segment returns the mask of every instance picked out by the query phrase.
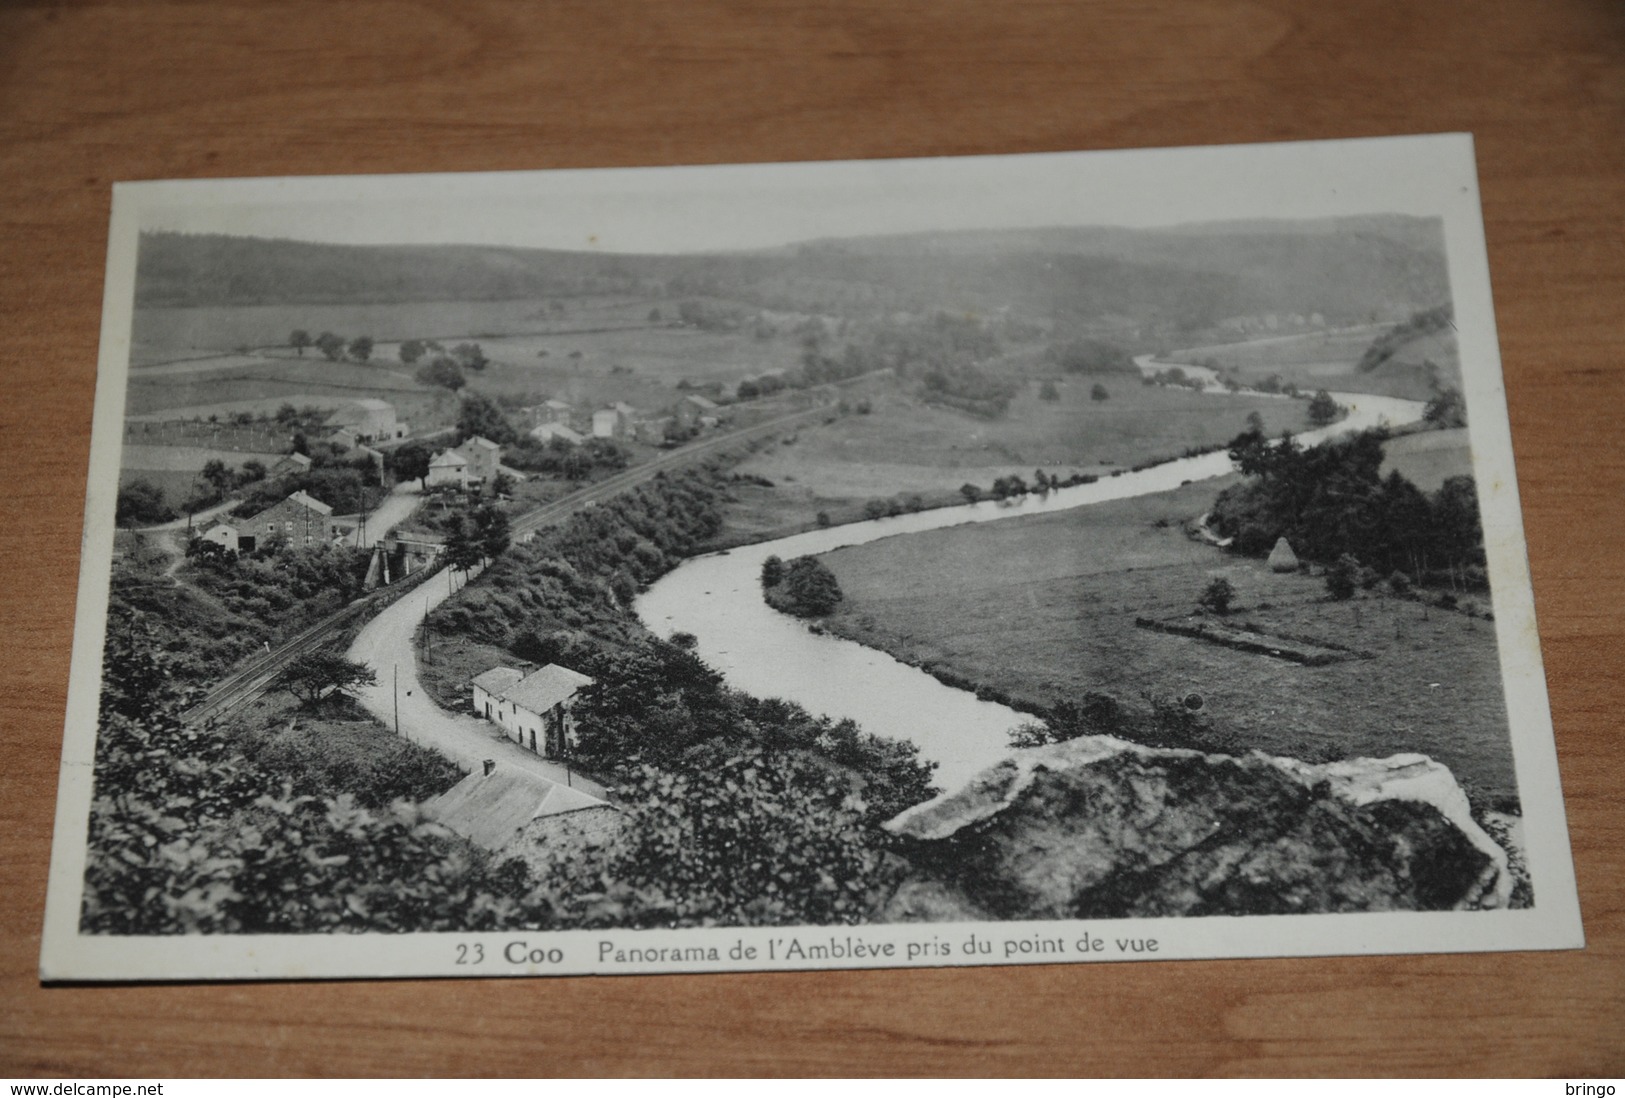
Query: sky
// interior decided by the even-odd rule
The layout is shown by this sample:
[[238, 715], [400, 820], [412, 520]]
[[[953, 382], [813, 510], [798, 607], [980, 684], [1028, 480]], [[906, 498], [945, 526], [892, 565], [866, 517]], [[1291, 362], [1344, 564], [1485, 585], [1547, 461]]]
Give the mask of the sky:
[[1448, 136], [967, 158], [488, 173], [164, 181], [119, 184], [116, 200], [137, 216], [139, 227], [356, 244], [472, 244], [646, 253], [743, 250], [816, 239], [955, 229], [1104, 225], [1139, 227], [1257, 218], [1297, 219], [1385, 212], [1437, 216], [1443, 204], [1477, 197], [1469, 138]]

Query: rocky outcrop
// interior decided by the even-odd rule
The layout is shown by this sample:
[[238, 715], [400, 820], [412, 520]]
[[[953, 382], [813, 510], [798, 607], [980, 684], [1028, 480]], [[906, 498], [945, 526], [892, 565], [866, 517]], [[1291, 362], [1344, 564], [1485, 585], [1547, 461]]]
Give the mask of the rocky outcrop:
[[1506, 854], [1471, 817], [1466, 797], [1445, 766], [1416, 754], [1315, 765], [1254, 753], [1243, 758], [1145, 747], [1109, 737], [1086, 737], [1018, 753], [979, 775], [963, 788], [910, 809], [887, 823], [911, 867], [881, 914], [883, 921], [1217, 915], [1491, 908], [1507, 906], [1514, 885]]

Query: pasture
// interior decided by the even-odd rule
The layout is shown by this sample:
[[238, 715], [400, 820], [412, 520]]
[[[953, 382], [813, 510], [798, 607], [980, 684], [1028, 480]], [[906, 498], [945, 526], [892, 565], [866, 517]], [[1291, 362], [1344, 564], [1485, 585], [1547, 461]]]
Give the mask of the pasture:
[[1422, 431], [1393, 438], [1384, 444], [1384, 461], [1380, 471], [1384, 477], [1395, 470], [1425, 492], [1434, 492], [1450, 477], [1472, 474], [1473, 470], [1467, 428], [1447, 430]]
[[1460, 387], [1460, 364], [1453, 332], [1433, 333], [1415, 338], [1396, 348], [1390, 359], [1369, 372], [1356, 367], [1365, 351], [1389, 326], [1367, 325], [1348, 329], [1187, 348], [1160, 357], [1168, 362], [1207, 365], [1222, 369], [1235, 368], [1247, 384], [1275, 375], [1303, 389], [1326, 389], [1427, 400], [1433, 393], [1425, 363], [1432, 362], [1440, 371], [1442, 384]]
[[[1117, 374], [1098, 376], [1078, 375], [1056, 383], [1060, 400], [1039, 400], [1037, 385], [1024, 386], [1003, 418], [988, 420], [924, 402], [900, 391], [895, 384], [867, 383], [861, 393], [871, 402], [872, 413], [850, 415], [833, 424], [803, 432], [795, 446], [770, 449], [752, 457], [740, 469], [831, 502], [910, 491], [923, 493], [953, 491], [968, 480], [986, 489], [999, 475], [1018, 474], [1030, 480], [1036, 467], [1065, 476], [1073, 472], [1100, 473], [1150, 460], [1180, 455], [1187, 447], [1223, 444], [1245, 429], [1248, 413], [1258, 411], [1271, 435], [1307, 426], [1304, 403], [1254, 394], [1200, 394], [1181, 389], [1143, 386], [1136, 377]], [[1103, 384], [1110, 395], [1104, 402], [1090, 399], [1094, 384]]]
[[[1483, 804], [1516, 797], [1493, 623], [1370, 591], [1348, 602], [1329, 602], [1321, 578], [1301, 574], [1275, 575], [1260, 561], [1233, 556], [1185, 537], [1179, 524], [1204, 511], [1221, 485], [1210, 482], [1163, 494], [1083, 508], [1072, 512], [897, 537], [824, 555], [847, 597], [826, 627], [926, 669], [939, 668], [1028, 704], [1047, 705], [1093, 689], [1137, 706], [1142, 690], [1164, 695], [1202, 694], [1214, 725], [1235, 732], [1248, 747], [1296, 757], [1382, 756], [1414, 750], [1446, 764]], [[1366, 650], [1373, 657], [1314, 667], [1134, 627], [1136, 615], [1163, 620], [1191, 614], [1210, 579], [1223, 576], [1238, 592], [1227, 624], [1252, 623], [1266, 632]]]
[[414, 338], [441, 342], [490, 339], [515, 333], [545, 332], [561, 328], [589, 328], [645, 322], [650, 308], [661, 307], [675, 314], [675, 306], [657, 299], [599, 295], [574, 298], [477, 301], [436, 301], [342, 304], [306, 303], [193, 307], [141, 307], [135, 311], [132, 327], [132, 364], [143, 364], [232, 352], [242, 348], [286, 350], [290, 332], [301, 328], [313, 336], [329, 330], [346, 338], [368, 335], [379, 345], [391, 345], [389, 358], [400, 341]]

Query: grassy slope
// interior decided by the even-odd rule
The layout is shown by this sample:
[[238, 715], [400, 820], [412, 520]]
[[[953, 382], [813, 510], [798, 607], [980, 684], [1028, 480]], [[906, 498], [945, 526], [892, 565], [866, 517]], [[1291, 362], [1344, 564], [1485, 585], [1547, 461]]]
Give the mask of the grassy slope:
[[1273, 374], [1302, 388], [1378, 394], [1424, 400], [1433, 395], [1424, 362], [1432, 361], [1440, 370], [1443, 384], [1460, 387], [1460, 363], [1453, 331], [1418, 336], [1397, 348], [1390, 359], [1369, 373], [1355, 368], [1368, 347], [1387, 330], [1387, 326], [1373, 325], [1351, 330], [1262, 339], [1185, 349], [1166, 356], [1169, 361], [1203, 364], [1217, 363], [1221, 368], [1236, 367], [1245, 382], [1259, 381]]
[[[1261, 564], [1190, 541], [1177, 523], [1201, 512], [1212, 499], [1215, 485], [1205, 483], [1158, 496], [1107, 504], [1063, 514], [891, 539], [825, 555], [847, 597], [829, 623], [833, 630], [923, 666], [936, 665], [1040, 706], [1093, 689], [1133, 701], [1141, 691], [1203, 693], [1215, 722], [1238, 732], [1248, 744], [1274, 753], [1382, 756], [1405, 751], [1423, 751], [1448, 765], [1464, 783], [1488, 799], [1515, 794], [1493, 629], [1490, 623], [1382, 596], [1363, 595], [1353, 603], [1329, 604], [1319, 578], [1273, 575]], [[1189, 614], [1208, 581], [1225, 575], [1239, 592], [1232, 622], [1251, 621], [1270, 631], [1323, 639], [1375, 652], [1375, 658], [1312, 668], [1134, 627], [1136, 615], [1160, 618]]]
[[[1096, 472], [1180, 454], [1186, 447], [1223, 443], [1244, 429], [1247, 413], [1258, 410], [1271, 434], [1307, 426], [1303, 403], [1253, 395], [1220, 396], [1145, 385], [1126, 375], [1077, 376], [1059, 384], [1062, 399], [1053, 403], [1036, 399], [1037, 385], [1028, 385], [1012, 403], [1008, 415], [993, 421], [930, 405], [871, 383], [852, 397], [868, 396], [875, 411], [802, 432], [794, 444], [767, 449], [740, 466], [741, 472], [771, 479], [774, 489], [743, 489], [729, 515], [730, 527], [762, 532], [807, 521], [822, 509], [838, 522], [857, 518], [864, 500], [915, 491], [929, 499], [956, 497], [959, 486], [969, 480], [986, 490], [997, 477], [1015, 473], [1030, 481], [1037, 466], [1051, 473]], [[1104, 403], [1090, 400], [1090, 388], [1099, 381], [1111, 395]]]

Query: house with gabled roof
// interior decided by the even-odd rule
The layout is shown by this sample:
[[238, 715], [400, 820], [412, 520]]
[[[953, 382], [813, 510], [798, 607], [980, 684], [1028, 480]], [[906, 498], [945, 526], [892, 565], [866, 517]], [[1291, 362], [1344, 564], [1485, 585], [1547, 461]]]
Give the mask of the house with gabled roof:
[[445, 484], [453, 484], [459, 487], [465, 487], [469, 482], [468, 470], [469, 464], [468, 459], [455, 448], [434, 454], [430, 461], [425, 485], [430, 488]]
[[479, 435], [467, 439], [453, 451], [462, 455], [467, 461], [467, 478], [469, 482], [480, 483], [488, 483], [495, 478], [499, 470], [502, 449], [500, 445]]
[[302, 546], [330, 544], [337, 536], [332, 507], [302, 491], [296, 491], [280, 502], [241, 522], [238, 528], [238, 546], [241, 552], [250, 552], [268, 543]]
[[471, 681], [472, 703], [477, 714], [502, 728], [509, 738], [529, 750], [550, 758], [567, 757], [575, 735], [572, 711], [577, 694], [595, 680], [558, 664], [549, 664], [540, 669], [529, 673], [501, 666], [487, 670]]
[[585, 812], [590, 816], [613, 815], [615, 811], [607, 802], [587, 790], [553, 780], [510, 765], [488, 763], [424, 805], [426, 813], [442, 825], [487, 850], [501, 852], [519, 844], [524, 831], [536, 821]]
[[273, 464], [269, 471], [269, 475], [276, 476], [308, 472], [312, 466], [312, 459], [307, 455], [296, 452], [292, 452], [283, 456]]

